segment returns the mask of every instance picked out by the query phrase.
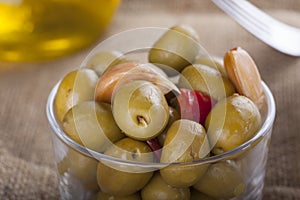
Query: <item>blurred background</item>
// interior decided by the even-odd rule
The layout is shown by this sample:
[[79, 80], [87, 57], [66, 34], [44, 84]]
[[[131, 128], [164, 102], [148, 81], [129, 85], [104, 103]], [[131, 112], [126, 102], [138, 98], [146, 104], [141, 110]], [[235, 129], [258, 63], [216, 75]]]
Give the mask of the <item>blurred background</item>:
[[[50, 135], [50, 131], [45, 114], [46, 100], [51, 89], [58, 80], [68, 72], [78, 67], [83, 60], [98, 43], [114, 34], [133, 28], [148, 27], [169, 27], [175, 24], [189, 24], [199, 33], [201, 44], [212, 54], [222, 57], [226, 51], [233, 47], [240, 46], [247, 50], [256, 62], [261, 73], [263, 80], [268, 84], [274, 95], [277, 107], [277, 115], [274, 127], [267, 169], [265, 189], [265, 199], [300, 199], [300, 161], [297, 155], [300, 150], [299, 122], [300, 118], [300, 79], [300, 59], [279, 53], [254, 37], [221, 11], [209, 0], [109, 0], [22, 0], [1, 0], [0, 5], [0, 178], [0, 199], [57, 199], [58, 195], [56, 176], [54, 170], [53, 156]], [[278, 0], [268, 1], [252, 0], [250, 1], [271, 15], [291, 25], [300, 26], [300, 0]]]

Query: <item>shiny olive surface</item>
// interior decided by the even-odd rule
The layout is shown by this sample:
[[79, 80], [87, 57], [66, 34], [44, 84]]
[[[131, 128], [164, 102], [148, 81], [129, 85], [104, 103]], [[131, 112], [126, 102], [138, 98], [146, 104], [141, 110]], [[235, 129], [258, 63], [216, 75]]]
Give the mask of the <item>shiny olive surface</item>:
[[[123, 196], [134, 194], [146, 185], [153, 175], [153, 171], [147, 171], [139, 170], [133, 166], [126, 166], [116, 163], [108, 161], [101, 161], [98, 165], [97, 172], [97, 176], [98, 184], [103, 192], [114, 195]], [[130, 138], [124, 138], [117, 142], [114, 145], [107, 149], [104, 154], [110, 156], [124, 160], [128, 160], [138, 162], [154, 162], [154, 157], [150, 149], [146, 143], [134, 140]]]
[[149, 53], [149, 62], [156, 64], [164, 69], [168, 75], [174, 75], [179, 72], [185, 67], [191, 64], [195, 59], [199, 51], [199, 48], [197, 43], [198, 39], [198, 35], [196, 33], [192, 28], [187, 26], [178, 25], [173, 27], [172, 27], [160, 38], [155, 43], [151, 49]]
[[203, 56], [198, 58], [194, 61], [193, 65], [194, 64], [200, 64], [208, 66], [213, 68], [219, 71], [222, 75], [222, 76], [227, 77], [227, 73], [225, 68], [223, 64], [222, 65], [223, 61], [216, 58], [206, 57], [207, 56]]
[[227, 151], [239, 146], [254, 136], [259, 129], [262, 123], [261, 116], [257, 107], [249, 98], [236, 94], [223, 100], [217, 103], [213, 108], [206, 120], [205, 125], [210, 142], [211, 145], [213, 145], [213, 154], [220, 154]]
[[99, 188], [97, 182], [96, 175], [97, 177], [97, 166], [98, 162], [97, 160], [90, 157], [88, 157], [70, 148], [69, 148], [66, 156], [57, 164], [58, 171], [61, 175], [68, 174], [79, 180], [86, 189], [93, 190], [98, 190]]
[[203, 65], [199, 64], [195, 64], [187, 67], [181, 72], [182, 75], [179, 80], [179, 87], [190, 89], [197, 90], [206, 94], [212, 97], [217, 100], [219, 100], [231, 95], [235, 92], [234, 86], [232, 84], [227, 78], [222, 76], [220, 72], [213, 68]]
[[62, 80], [59, 85], [55, 98], [54, 104], [57, 118], [61, 122], [66, 112], [75, 105], [81, 102], [94, 99], [94, 92], [96, 84], [97, 84], [98, 78], [97, 74], [93, 70], [87, 69], [80, 69], [71, 72], [66, 75]]
[[62, 124], [63, 129], [68, 136], [76, 142], [88, 148], [99, 152], [103, 152], [107, 148], [114, 142], [124, 137], [125, 136], [118, 127], [115, 122], [112, 114], [111, 105], [106, 103], [90, 101], [86, 101], [78, 104], [73, 107], [68, 111], [64, 117]]
[[[161, 163], [182, 162], [191, 162], [205, 157], [209, 155], [210, 149], [206, 135], [206, 131], [202, 125], [190, 120], [182, 119], [174, 122], [169, 129], [167, 133], [163, 149], [162, 148]], [[208, 166], [207, 164], [203, 165], [192, 165], [188, 164], [184, 165], [175, 165], [170, 165], [160, 170], [161, 175], [167, 184], [176, 187], [188, 187], [194, 184], [199, 181], [199, 180], [207, 170]]]
[[196, 185], [192, 186], [199, 191], [212, 197], [219, 199], [229, 199], [241, 195], [244, 191], [246, 186], [241, 172], [236, 164], [232, 161], [222, 162], [216, 163], [211, 165], [205, 174]]
[[133, 195], [123, 196], [118, 196], [107, 194], [103, 192], [99, 191], [91, 200], [141, 200], [140, 194], [139, 193], [131, 194]]
[[163, 131], [168, 122], [169, 118], [169, 108], [165, 98], [162, 92], [156, 86], [149, 82], [145, 81], [132, 81], [120, 87], [113, 97], [113, 115], [117, 124], [124, 133], [128, 136], [132, 138], [145, 141], [151, 139], [155, 137]]
[[97, 76], [101, 76], [106, 69], [117, 64], [119, 64], [125, 61], [124, 57], [121, 57], [124, 55], [120, 52], [114, 51], [101, 51], [103, 52], [98, 52], [98, 53], [94, 55], [87, 61], [86, 68], [92, 69], [99, 75]]
[[169, 185], [164, 181], [159, 173], [155, 173], [155, 174], [151, 180], [141, 191], [141, 195], [143, 200], [190, 200], [190, 190], [187, 186], [187, 188], [176, 188]]

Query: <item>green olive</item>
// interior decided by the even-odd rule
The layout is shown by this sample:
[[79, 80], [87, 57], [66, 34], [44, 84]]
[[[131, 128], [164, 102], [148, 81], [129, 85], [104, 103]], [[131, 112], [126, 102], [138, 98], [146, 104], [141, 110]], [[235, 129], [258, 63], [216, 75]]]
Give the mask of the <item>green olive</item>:
[[74, 177], [79, 180], [80, 183], [86, 188], [94, 191], [99, 189], [97, 182], [96, 176], [97, 174], [97, 167], [98, 161], [95, 159], [84, 155], [70, 148], [69, 147], [67, 155], [57, 164], [58, 172], [62, 175], [66, 173]]
[[86, 68], [92, 69], [99, 75], [97, 76], [101, 76], [106, 69], [108, 69], [108, 68], [121, 63], [125, 61], [125, 60], [122, 53], [115, 51], [101, 51], [103, 52], [98, 52], [98, 53], [94, 55], [87, 61]]
[[96, 195], [92, 200], [141, 200], [141, 198], [139, 194], [140, 193], [131, 194], [133, 195], [123, 196], [117, 196], [109, 194], [99, 191]]
[[179, 83], [179, 87], [197, 90], [207, 94], [217, 100], [219, 100], [231, 95], [235, 92], [234, 86], [232, 84], [227, 78], [222, 76], [220, 72], [213, 68], [203, 65], [199, 64], [195, 64], [187, 67], [181, 72], [182, 76], [180, 76]]
[[123, 132], [128, 136], [135, 139], [144, 141], [151, 139], [155, 137], [163, 131], [168, 122], [169, 116], [169, 108], [163, 93], [159, 89], [158, 87], [151, 83], [146, 81], [133, 81], [119, 87], [113, 96], [113, 115], [118, 125]]
[[149, 53], [149, 62], [153, 63], [161, 67], [165, 70], [167, 74], [171, 76], [175, 75], [179, 72], [185, 67], [191, 64], [195, 59], [199, 51], [199, 48], [197, 43], [198, 39], [198, 35], [196, 33], [192, 28], [187, 26], [178, 25], [173, 27], [172, 27], [162, 36], [155, 43], [151, 49]]
[[204, 176], [200, 180], [200, 181], [193, 186], [196, 189], [201, 192], [214, 198], [221, 199], [229, 199], [241, 195], [244, 191], [246, 186], [241, 173], [238, 166], [232, 161], [222, 162], [216, 163], [211, 165]]
[[223, 100], [218, 102], [213, 108], [206, 119], [205, 126], [208, 131], [208, 135], [210, 143], [213, 147], [213, 154], [220, 154], [227, 151], [239, 146], [254, 136], [259, 129], [262, 123], [261, 116], [257, 107], [249, 98], [236, 94]]
[[202, 193], [197, 190], [192, 188], [191, 191], [191, 200], [215, 200], [214, 198]]
[[63, 129], [68, 136], [76, 142], [88, 148], [99, 152], [103, 152], [109, 146], [114, 142], [124, 137], [125, 136], [118, 127], [115, 122], [112, 114], [111, 105], [106, 103], [90, 101], [86, 101], [78, 104], [71, 108], [66, 114], [63, 119], [62, 125]]
[[87, 69], [79, 69], [81, 70], [76, 70], [69, 73], [64, 77], [60, 83], [59, 87], [56, 94], [54, 103], [57, 119], [61, 122], [66, 112], [75, 105], [81, 102], [95, 99], [94, 98], [94, 93], [98, 78], [97, 74], [93, 70]]
[[151, 180], [141, 191], [141, 195], [143, 200], [190, 200], [190, 190], [188, 187], [184, 188], [176, 188], [169, 185], [164, 181], [159, 173], [156, 173]]
[[[123, 196], [130, 195], [135, 193], [145, 186], [151, 178], [154, 172], [150, 171], [138, 170], [138, 168], [133, 166], [127, 166], [120, 164], [107, 161], [102, 161], [98, 163], [97, 174], [97, 178], [101, 191], [114, 195]], [[124, 160], [139, 162], [154, 162], [154, 157], [149, 147], [146, 143], [139, 141], [134, 140], [130, 138], [124, 138], [117, 142], [114, 145], [107, 149], [104, 154], [110, 156]]]
[[159, 144], [162, 146], [164, 145], [164, 143], [167, 131], [172, 124], [174, 122], [179, 119], [180, 119], [180, 115], [177, 110], [172, 107], [169, 107], [169, 120], [166, 127], [162, 133], [157, 137], [158, 139]]
[[227, 73], [223, 64], [222, 65], [223, 61], [220, 59], [214, 58], [204, 56], [197, 58], [194, 62], [194, 64], [200, 64], [208, 66], [213, 68], [219, 71], [222, 75], [222, 76], [227, 77]]
[[[206, 131], [202, 125], [190, 120], [182, 119], [174, 122], [169, 129], [167, 133], [164, 145], [161, 156], [161, 162], [163, 163], [182, 162], [180, 163], [196, 161], [209, 155], [210, 149], [206, 135]], [[172, 165], [172, 164], [160, 170], [161, 175], [167, 184], [176, 187], [187, 187], [191, 186], [197, 182], [204, 174], [208, 168], [208, 164], [195, 165], [191, 164], [176, 164]]]

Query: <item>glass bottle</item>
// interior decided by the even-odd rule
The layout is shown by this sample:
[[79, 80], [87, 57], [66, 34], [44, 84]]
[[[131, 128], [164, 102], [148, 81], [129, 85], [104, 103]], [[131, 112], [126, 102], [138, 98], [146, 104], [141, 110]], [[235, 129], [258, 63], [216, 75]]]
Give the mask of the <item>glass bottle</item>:
[[27, 62], [48, 60], [69, 54], [83, 48], [97, 40], [108, 24], [120, 0], [29, 0], [0, 0], [0, 60], [8, 61]]

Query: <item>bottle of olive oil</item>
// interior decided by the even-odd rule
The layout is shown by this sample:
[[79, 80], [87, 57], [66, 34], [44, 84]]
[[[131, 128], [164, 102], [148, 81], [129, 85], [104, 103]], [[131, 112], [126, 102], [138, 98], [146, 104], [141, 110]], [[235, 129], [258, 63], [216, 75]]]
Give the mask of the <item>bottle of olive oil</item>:
[[97, 40], [109, 22], [120, 0], [0, 0], [0, 60], [8, 61], [25, 62], [40, 61], [47, 60], [63, 56], [79, 50]]

